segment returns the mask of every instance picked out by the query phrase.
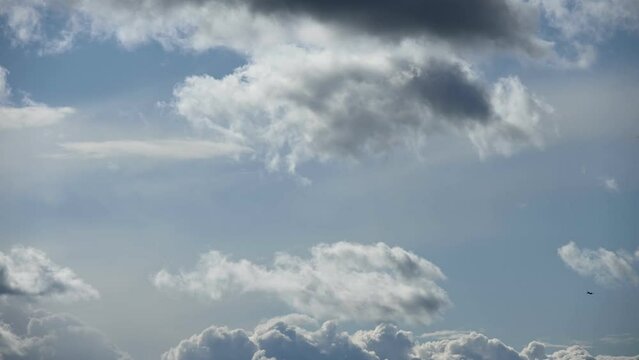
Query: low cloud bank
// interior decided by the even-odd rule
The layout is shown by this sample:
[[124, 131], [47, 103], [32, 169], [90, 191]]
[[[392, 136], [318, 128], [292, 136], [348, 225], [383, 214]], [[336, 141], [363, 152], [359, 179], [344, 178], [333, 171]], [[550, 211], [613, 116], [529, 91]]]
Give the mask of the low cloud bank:
[[318, 327], [314, 320], [300, 315], [295, 315], [269, 320], [259, 325], [252, 331], [213, 326], [181, 342], [163, 354], [162, 360], [297, 360], [301, 359], [316, 360], [342, 359], [357, 360], [461, 360], [469, 359], [482, 360], [638, 360], [639, 356], [630, 357], [594, 356], [581, 346], [573, 346], [548, 354], [546, 347], [542, 342], [534, 341], [527, 345], [522, 351], [518, 351], [499, 340], [476, 332], [464, 333], [451, 332], [452, 336], [433, 341], [421, 341], [410, 332], [401, 330], [392, 324], [381, 324], [371, 330], [362, 330], [351, 334], [337, 330], [336, 322], [328, 321]]

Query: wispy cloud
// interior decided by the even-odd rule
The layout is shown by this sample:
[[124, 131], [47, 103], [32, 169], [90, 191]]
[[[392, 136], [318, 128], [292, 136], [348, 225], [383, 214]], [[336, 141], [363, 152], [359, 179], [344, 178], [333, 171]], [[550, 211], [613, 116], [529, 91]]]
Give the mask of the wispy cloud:
[[639, 257], [622, 250], [615, 252], [602, 248], [596, 250], [586, 249], [580, 249], [574, 242], [570, 242], [557, 250], [559, 256], [567, 266], [582, 276], [593, 278], [599, 285], [610, 286], [619, 285], [627, 283], [636, 285], [639, 284], [639, 276], [634, 268], [634, 263], [639, 260]]
[[68, 107], [52, 107], [34, 102], [26, 98], [24, 106], [14, 106], [10, 104], [9, 99], [11, 91], [7, 81], [7, 77], [8, 71], [0, 66], [0, 130], [5, 130], [47, 126], [55, 124], [75, 113], [75, 109]]
[[610, 192], [619, 192], [619, 187], [618, 183], [616, 179], [611, 177], [610, 177], [603, 179], [602, 184], [605, 189]]
[[233, 143], [208, 141], [189, 139], [170, 139], [168, 140], [121, 140], [74, 142], [67, 142], [58, 144], [66, 151], [53, 156], [65, 158], [75, 157], [97, 159], [120, 157], [140, 157], [171, 160], [182, 160], [205, 159], [221, 157], [231, 157], [235, 158], [252, 152], [251, 148]]

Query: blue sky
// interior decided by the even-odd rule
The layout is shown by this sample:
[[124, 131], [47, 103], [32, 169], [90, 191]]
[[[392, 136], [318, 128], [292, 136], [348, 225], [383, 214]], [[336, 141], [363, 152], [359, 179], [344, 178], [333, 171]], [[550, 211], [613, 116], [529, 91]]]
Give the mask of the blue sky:
[[[137, 4], [112, 1], [53, 2], [0, 0], [0, 111], [0, 355], [10, 359], [218, 359], [301, 358], [442, 359], [568, 359], [639, 355], [639, 168], [635, 159], [639, 149], [637, 86], [639, 82], [639, 9], [633, 1], [478, 1], [468, 13], [425, 1], [423, 19], [410, 15], [422, 7], [403, 2], [388, 17], [386, 2], [329, 4], [238, 1], [179, 2], [151, 0]], [[388, 330], [398, 337], [410, 330], [411, 348], [401, 355], [383, 355], [371, 339]], [[271, 341], [284, 325], [306, 344], [286, 352]], [[542, 358], [521, 350], [534, 340], [546, 348]], [[325, 320], [349, 334], [332, 333]], [[399, 341], [385, 349], [400, 349]]]

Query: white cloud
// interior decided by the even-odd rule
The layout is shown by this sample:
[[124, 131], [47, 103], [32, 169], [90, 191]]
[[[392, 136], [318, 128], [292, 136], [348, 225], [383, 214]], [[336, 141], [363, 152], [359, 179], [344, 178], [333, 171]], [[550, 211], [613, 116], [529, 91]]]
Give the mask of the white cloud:
[[639, 29], [639, 6], [635, 0], [602, 0], [580, 1], [576, 2], [571, 0], [536, 0], [549, 24], [551, 26], [559, 30], [562, 36], [567, 39], [579, 40], [586, 38], [598, 40], [609, 35], [613, 31], [620, 28], [624, 28], [633, 31]]
[[615, 356], [601, 355], [593, 356], [584, 348], [580, 346], [576, 345], [562, 350], [557, 351], [549, 356], [550, 360], [639, 360], [639, 355], [635, 356]]
[[25, 105], [20, 107], [11, 106], [9, 100], [11, 90], [7, 80], [8, 71], [0, 66], [0, 130], [17, 129], [33, 127], [49, 126], [59, 122], [75, 112], [74, 108], [68, 107], [50, 107], [46, 105], [37, 103], [27, 99]]
[[8, 72], [5, 68], [1, 67], [0, 68], [0, 104], [6, 103], [9, 99], [10, 93], [11, 95], [11, 90], [8, 84], [7, 79]]
[[0, 295], [10, 296], [49, 297], [62, 300], [75, 300], [92, 299], [100, 297], [98, 291], [78, 277], [71, 269], [59, 266], [49, 259], [45, 253], [34, 248], [17, 246], [12, 248], [7, 254], [0, 252]]
[[493, 87], [491, 101], [495, 114], [499, 120], [486, 126], [477, 126], [470, 131], [468, 135], [482, 157], [493, 154], [510, 155], [527, 146], [543, 147], [545, 139], [555, 128], [543, 118], [554, 111], [553, 109], [527, 90], [517, 77], [507, 77], [499, 80]]
[[639, 276], [633, 267], [633, 263], [639, 259], [624, 251], [619, 251], [615, 252], [600, 248], [596, 250], [586, 249], [580, 249], [573, 241], [557, 249], [558, 253], [565, 264], [582, 276], [591, 277], [600, 285], [609, 286], [620, 285], [626, 283], [637, 285], [639, 284]]
[[29, 105], [31, 106], [17, 107], [0, 106], [0, 130], [7, 129], [16, 129], [47, 126], [55, 124], [66, 118], [75, 112], [74, 108], [66, 107], [51, 107], [44, 105]]
[[633, 0], [598, 0], [584, 1], [562, 0], [534, 0], [548, 26], [554, 29], [557, 33], [553, 38], [556, 48], [560, 48], [561, 55], [555, 54], [554, 62], [558, 65], [563, 66], [581, 68], [587, 68], [595, 62], [597, 55], [596, 45], [608, 38], [616, 31], [621, 30], [636, 32], [639, 28], [639, 4]]
[[6, 360], [132, 360], [129, 356], [114, 345], [99, 331], [86, 325], [66, 314], [55, 314], [42, 310], [35, 310], [27, 306], [21, 305], [15, 306], [3, 302], [0, 306], [0, 358]]
[[446, 292], [435, 282], [445, 280], [444, 275], [438, 267], [421, 257], [397, 247], [390, 247], [382, 243], [367, 245], [341, 242], [330, 245], [322, 244], [311, 248], [311, 257], [306, 259], [284, 253], [277, 253], [271, 266], [263, 266], [244, 260], [234, 261], [214, 250], [201, 256], [194, 270], [175, 274], [162, 270], [155, 277], [154, 282], [157, 287], [165, 289], [174, 289], [208, 297], [215, 300], [232, 293], [256, 293], [273, 294], [296, 310], [322, 319], [333, 318], [360, 320], [388, 320], [415, 323], [429, 323], [451, 304]]
[[606, 178], [604, 179], [603, 180], [603, 185], [606, 190], [612, 192], [618, 192], [619, 190], [619, 186], [615, 178]]
[[419, 152], [428, 137], [443, 133], [460, 132], [469, 136], [482, 155], [497, 154], [508, 155], [525, 146], [542, 146], [546, 126], [543, 117], [551, 110], [535, 97], [514, 77], [499, 80], [492, 89], [483, 85], [468, 64], [446, 52], [426, 49], [412, 42], [405, 42], [400, 45], [326, 50], [284, 46], [254, 56], [251, 63], [220, 79], [204, 75], [190, 77], [174, 91], [176, 111], [197, 128], [210, 128], [214, 135], [240, 139], [250, 145], [272, 170], [283, 168], [294, 174], [297, 164], [311, 160], [356, 159], [364, 155], [385, 154], [398, 148]]
[[145, 157], [149, 158], [177, 160], [204, 159], [220, 157], [231, 157], [236, 158], [242, 155], [251, 153], [251, 149], [238, 144], [190, 139], [167, 139], [163, 140], [121, 140], [101, 141], [69, 142], [58, 144], [66, 151], [59, 157], [81, 157], [98, 159], [116, 157]]
[[637, 334], [627, 333], [621, 334], [613, 334], [605, 336], [600, 339], [602, 342], [614, 345], [639, 343], [639, 337]]
[[404, 331], [391, 324], [381, 324], [371, 330], [361, 330], [351, 334], [337, 330], [336, 324], [331, 321], [326, 322], [318, 328], [309, 324], [301, 325], [289, 322], [286, 318], [272, 319], [259, 325], [252, 332], [240, 329], [230, 330], [225, 327], [212, 326], [202, 332], [182, 341], [175, 347], [164, 353], [162, 360], [206, 360], [210, 359], [231, 360], [277, 360], [298, 359], [321, 360], [339, 359], [360, 360], [463, 360], [467, 359], [480, 360], [593, 360], [619, 359], [636, 360], [639, 356], [625, 357], [591, 356], [584, 347], [574, 346], [546, 355], [546, 347], [542, 342], [533, 341], [520, 352], [496, 339], [474, 332], [435, 341], [421, 341], [425, 336], [415, 337], [410, 331]]

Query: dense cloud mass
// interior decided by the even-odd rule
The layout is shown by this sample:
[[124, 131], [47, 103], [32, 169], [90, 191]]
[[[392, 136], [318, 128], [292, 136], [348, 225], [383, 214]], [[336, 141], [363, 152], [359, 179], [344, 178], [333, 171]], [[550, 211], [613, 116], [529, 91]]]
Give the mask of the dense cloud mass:
[[316, 360], [348, 359], [353, 360], [528, 360], [598, 360], [615, 359], [637, 360], [639, 356], [625, 357], [591, 356], [584, 347], [574, 346], [546, 355], [546, 347], [542, 342], [533, 341], [520, 352], [498, 340], [475, 332], [461, 334], [435, 341], [421, 341], [410, 332], [404, 331], [391, 324], [381, 324], [372, 330], [364, 330], [351, 334], [339, 331], [335, 323], [330, 321], [324, 323], [318, 328], [313, 328], [313, 321], [300, 322], [298, 316], [273, 319], [257, 326], [253, 332], [242, 330], [230, 330], [224, 327], [210, 327], [202, 332], [182, 341], [175, 347], [164, 353], [162, 360], [297, 360], [301, 359]]
[[593, 278], [596, 283], [605, 286], [611, 286], [627, 284], [639, 285], [639, 275], [633, 264], [639, 261], [639, 249], [634, 255], [622, 250], [615, 252], [601, 248], [596, 250], [586, 249], [580, 249], [573, 241], [557, 249], [558, 253], [565, 264], [580, 275]]
[[[587, 36], [596, 39], [616, 28], [635, 29], [639, 13], [639, 8], [634, 0], [599, 0], [584, 2], [565, 0], [485, 0], [468, 2], [463, 0], [435, 1], [400, 0], [395, 2], [352, 0], [345, 1], [237, 0], [194, 0], [186, 1], [164, 0], [131, 1], [63, 0], [48, 2], [39, 0], [0, 0], [0, 15], [5, 17], [7, 26], [17, 43], [41, 43], [43, 52], [57, 52], [67, 50], [79, 33], [87, 33], [95, 37], [112, 36], [127, 46], [153, 39], [168, 46], [182, 46], [199, 49], [218, 46], [250, 48], [258, 43], [272, 43], [277, 38], [305, 42], [317, 40], [317, 33], [309, 37], [308, 29], [338, 27], [341, 33], [347, 31], [391, 39], [426, 36], [457, 42], [480, 40], [503, 46], [519, 48], [535, 54], [543, 53], [557, 41], [579, 41], [581, 47], [589, 47], [582, 37]], [[52, 14], [67, 19], [66, 24], [53, 33], [42, 25], [42, 19]], [[539, 35], [539, 16], [562, 36], [542, 41]], [[307, 27], [310, 19], [319, 24]]]
[[[392, 38], [432, 36], [457, 41], [481, 40], [538, 52], [543, 45], [536, 37], [537, 11], [533, 5], [520, 0], [483, 0], [469, 3], [463, 0], [439, 1], [426, 1], [404, 0], [393, 2], [352, 0], [347, 1], [231, 0], [188, 1], [154, 0], [139, 2], [117, 0], [103, 1], [88, 0], [76, 1], [57, 1], [47, 9], [47, 3], [37, 0], [2, 0], [4, 14], [16, 40], [24, 42], [46, 42], [45, 50], [51, 52], [67, 50], [77, 32], [89, 32], [113, 35], [124, 43], [134, 43], [152, 38], [167, 43], [174, 43], [197, 47], [199, 42], [216, 46], [236, 44], [231, 34], [214, 23], [221, 21], [226, 25], [234, 25], [232, 30], [240, 30], [239, 18], [246, 20], [245, 27], [250, 22], [263, 22], [254, 29], [264, 26], [272, 28], [284, 27], [300, 18], [308, 18], [330, 27], [335, 26], [345, 30]], [[41, 19], [46, 11], [55, 12], [67, 12], [69, 19], [68, 23], [57, 35], [48, 37], [42, 28]], [[141, 18], [134, 15], [145, 13], [153, 16]], [[245, 34], [238, 34], [237, 38], [242, 38]]]
[[323, 161], [386, 153], [400, 147], [418, 152], [428, 137], [444, 132], [460, 132], [467, 135], [482, 155], [499, 154], [509, 155], [523, 146], [543, 146], [543, 135], [550, 130], [541, 119], [550, 111], [549, 107], [535, 97], [515, 77], [500, 79], [492, 86], [484, 85], [466, 62], [442, 55], [435, 57], [414, 44], [407, 43], [392, 49], [381, 47], [375, 50], [322, 51], [289, 46], [279, 48], [255, 59], [252, 63], [221, 79], [204, 75], [191, 77], [175, 90], [175, 110], [196, 127], [209, 128], [223, 141], [235, 141], [255, 149], [257, 156], [263, 156], [269, 169], [285, 169], [293, 173], [298, 163], [313, 159]]
[[262, 293], [275, 295], [298, 311], [323, 319], [332, 318], [360, 320], [386, 320], [416, 323], [429, 323], [451, 304], [446, 292], [435, 282], [445, 280], [444, 275], [438, 267], [421, 257], [397, 247], [390, 247], [382, 243], [367, 245], [342, 242], [329, 245], [322, 244], [311, 248], [311, 257], [307, 259], [279, 252], [270, 266], [262, 266], [246, 260], [234, 261], [215, 250], [202, 255], [195, 269], [174, 275], [162, 269], [155, 277], [155, 285], [160, 288], [173, 289], [206, 296], [214, 300], [232, 293]]
[[50, 107], [46, 105], [33, 102], [29, 99], [25, 100], [23, 106], [13, 106], [10, 101], [11, 89], [7, 80], [8, 71], [0, 65], [0, 130], [17, 129], [33, 127], [47, 126], [57, 123], [75, 112], [74, 108], [66, 107]]
[[114, 345], [100, 332], [65, 314], [55, 314], [42, 310], [34, 310], [29, 307], [2, 303], [0, 307], [0, 359], [11, 360], [132, 360], [129, 356], [120, 350]]
[[[268, 169], [293, 172], [304, 161], [350, 160], [405, 149], [420, 154], [430, 137], [441, 133], [466, 135], [482, 157], [494, 154], [509, 155], [527, 146], [541, 147], [554, 127], [548, 121], [550, 107], [526, 89], [515, 75], [483, 82], [476, 69], [460, 57], [468, 43], [483, 42], [536, 55], [561, 66], [588, 66], [595, 57], [595, 45], [584, 41], [585, 33], [594, 40], [617, 28], [632, 29], [639, 10], [630, 0], [601, 0], [585, 3], [559, 0], [401, 1], [391, 3], [383, 1], [196, 0], [100, 1], [89, 0], [45, 2], [37, 0], [0, 0], [6, 26], [16, 42], [42, 44], [42, 52], [61, 52], [71, 47], [77, 34], [83, 33], [99, 39], [114, 37], [127, 47], [154, 40], [168, 49], [177, 47], [202, 50], [223, 46], [238, 50], [247, 56], [248, 65], [220, 79], [205, 75], [189, 77], [175, 88], [174, 109], [192, 125], [212, 128], [211, 145], [184, 156], [171, 151], [160, 157], [192, 158], [249, 155], [265, 162]], [[121, 139], [98, 143], [82, 142], [63, 144], [74, 155], [105, 158], [115, 153], [158, 157], [157, 144], [147, 141], [123, 144]], [[41, 25], [46, 15], [67, 20], [57, 32]], [[22, 116], [23, 108], [7, 108], [5, 120]], [[553, 28], [552, 38], [542, 39], [539, 22]], [[595, 23], [590, 21], [600, 10], [605, 10]], [[38, 118], [57, 119], [51, 113]], [[55, 114], [69, 114], [66, 107]], [[10, 120], [24, 124], [38, 122]]]
[[49, 259], [45, 253], [36, 249], [27, 247], [14, 247], [7, 253], [0, 252], [0, 295], [36, 297], [49, 297], [64, 300], [72, 300], [93, 299], [99, 296], [98, 291], [78, 277], [71, 269], [57, 265]]
[[290, 15], [295, 14], [308, 15], [322, 21], [339, 24], [345, 27], [361, 29], [365, 32], [388, 36], [398, 37], [431, 34], [446, 38], [477, 39], [487, 39], [500, 43], [515, 44], [526, 47], [534, 48], [533, 36], [536, 25], [536, 19], [533, 7], [524, 2], [505, 0], [488, 0], [468, 2], [463, 0], [433, 1], [399, 0], [392, 3], [382, 0], [371, 1], [359, 0], [340, 1], [334, 0], [323, 1], [301, 0], [249, 0], [250, 7], [255, 11], [270, 14]]

